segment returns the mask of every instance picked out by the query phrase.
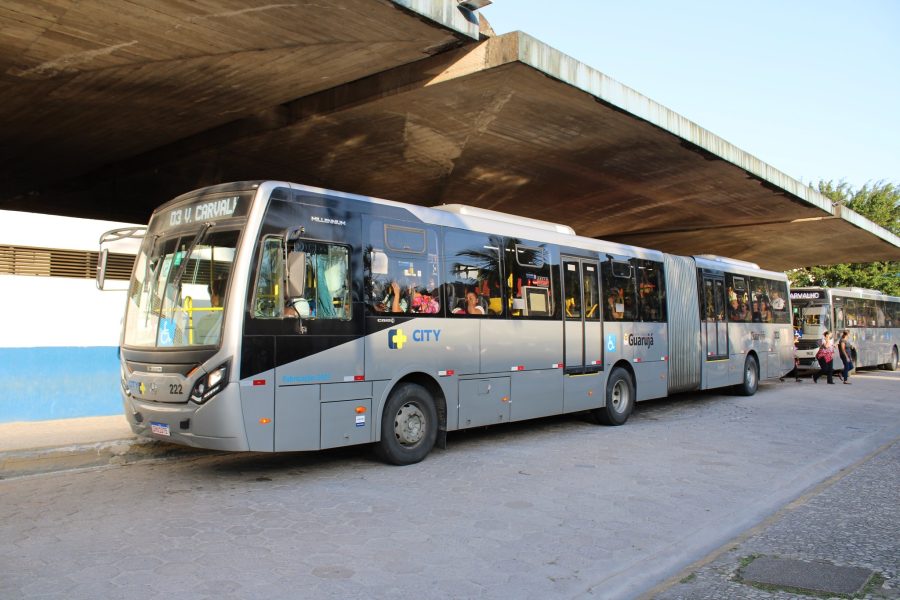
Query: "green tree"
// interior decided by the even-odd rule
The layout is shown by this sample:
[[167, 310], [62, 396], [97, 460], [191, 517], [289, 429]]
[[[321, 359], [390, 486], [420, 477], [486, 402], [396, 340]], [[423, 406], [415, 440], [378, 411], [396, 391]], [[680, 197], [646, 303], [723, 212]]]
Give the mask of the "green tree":
[[[900, 262], [896, 261], [869, 263], [853, 263], [808, 267], [791, 270], [787, 274], [793, 286], [808, 286], [841, 287], [854, 286], [879, 290], [892, 295], [900, 295]], [[820, 181], [817, 186], [818, 191], [833, 201], [849, 208], [896, 235], [900, 235], [900, 187], [894, 184], [880, 181], [872, 185], [868, 184], [855, 191], [845, 182]]]

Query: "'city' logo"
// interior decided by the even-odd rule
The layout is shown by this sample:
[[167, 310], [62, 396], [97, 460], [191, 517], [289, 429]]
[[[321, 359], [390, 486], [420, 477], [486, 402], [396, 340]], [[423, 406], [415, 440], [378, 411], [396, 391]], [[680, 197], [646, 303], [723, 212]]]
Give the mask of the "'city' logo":
[[[412, 337], [411, 341], [419, 343], [424, 342], [438, 342], [441, 334], [443, 330], [437, 329], [416, 329], [412, 331]], [[390, 329], [388, 332], [388, 344], [390, 349], [402, 349], [404, 345], [410, 340], [401, 329]]]
[[401, 329], [390, 329], [388, 332], [388, 343], [389, 349], [402, 349], [404, 344], [408, 341], [408, 339]]

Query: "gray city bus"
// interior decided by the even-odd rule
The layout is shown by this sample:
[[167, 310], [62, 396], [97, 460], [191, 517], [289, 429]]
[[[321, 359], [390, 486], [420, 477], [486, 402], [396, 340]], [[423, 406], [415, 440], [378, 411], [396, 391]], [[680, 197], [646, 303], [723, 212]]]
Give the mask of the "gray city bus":
[[689, 391], [730, 386], [746, 396], [755, 393], [759, 380], [781, 376], [792, 367], [790, 308], [785, 274], [761, 270], [754, 264], [711, 256], [685, 257], [577, 236], [570, 227], [461, 205], [422, 207], [287, 183], [270, 181], [231, 183], [189, 192], [159, 207], [151, 217], [131, 278], [121, 342], [121, 386], [126, 417], [135, 433], [191, 446], [233, 451], [300, 451], [373, 443], [383, 460], [401, 465], [420, 461], [449, 431], [587, 410], [603, 423], [625, 424], [636, 402]]
[[[797, 348], [801, 372], [815, 372], [819, 367], [815, 355], [822, 336], [826, 330], [834, 332], [834, 339], [836, 344], [840, 332], [846, 330], [850, 332], [849, 338], [854, 348], [852, 355], [854, 367], [883, 367], [894, 372], [898, 366], [898, 346], [900, 342], [900, 297], [886, 295], [879, 291], [853, 287], [844, 288], [803, 287], [791, 289], [794, 328], [802, 334]], [[835, 352], [834, 364], [836, 371], [844, 367], [839, 355]]]

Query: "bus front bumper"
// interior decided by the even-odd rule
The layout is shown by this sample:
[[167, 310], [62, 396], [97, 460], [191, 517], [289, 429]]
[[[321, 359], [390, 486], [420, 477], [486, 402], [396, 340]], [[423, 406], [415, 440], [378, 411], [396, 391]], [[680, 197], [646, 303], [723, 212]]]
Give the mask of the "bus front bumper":
[[201, 406], [192, 402], [182, 403], [166, 403], [149, 401], [123, 394], [124, 412], [131, 428], [137, 435], [166, 442], [200, 448], [227, 451], [249, 451], [246, 434], [244, 430], [239, 387], [237, 383], [230, 383], [218, 394]]

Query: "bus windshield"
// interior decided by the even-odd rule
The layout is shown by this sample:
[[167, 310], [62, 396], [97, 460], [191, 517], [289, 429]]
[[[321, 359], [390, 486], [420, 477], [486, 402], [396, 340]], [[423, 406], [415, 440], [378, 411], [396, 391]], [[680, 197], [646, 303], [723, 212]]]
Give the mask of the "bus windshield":
[[169, 237], [147, 236], [136, 259], [135, 273], [129, 291], [125, 319], [124, 346], [150, 348], [173, 348], [218, 345], [221, 335], [227, 285], [232, 271], [239, 234], [237, 230], [209, 231], [208, 225]]
[[794, 328], [801, 331], [804, 336], [817, 336], [822, 334], [826, 330], [830, 330], [831, 326], [830, 311], [830, 306], [827, 302], [820, 300], [798, 300], [792, 300]]

